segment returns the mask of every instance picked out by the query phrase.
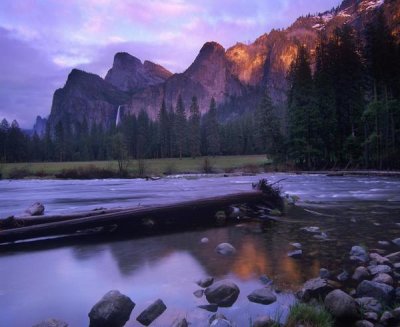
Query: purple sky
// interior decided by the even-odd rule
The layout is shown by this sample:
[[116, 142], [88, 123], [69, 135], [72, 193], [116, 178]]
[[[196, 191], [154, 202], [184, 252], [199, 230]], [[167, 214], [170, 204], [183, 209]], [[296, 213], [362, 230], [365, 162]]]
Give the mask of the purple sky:
[[114, 53], [121, 51], [126, 51], [142, 60], [147, 59], [162, 65], [173, 72], [182, 72], [191, 64], [203, 44], [207, 41], [215, 40], [227, 48], [238, 42], [252, 42], [259, 36], [273, 28], [283, 28], [288, 26], [300, 15], [310, 13], [322, 12], [340, 4], [340, 0], [207, 0], [200, 1], [166, 0], [0, 0], [0, 119], [7, 118], [10, 122], [16, 118], [22, 128], [31, 128], [37, 115], [47, 116], [50, 112], [52, 96], [55, 89], [62, 87], [70, 70], [75, 67], [98, 74], [103, 77], [112, 64]]

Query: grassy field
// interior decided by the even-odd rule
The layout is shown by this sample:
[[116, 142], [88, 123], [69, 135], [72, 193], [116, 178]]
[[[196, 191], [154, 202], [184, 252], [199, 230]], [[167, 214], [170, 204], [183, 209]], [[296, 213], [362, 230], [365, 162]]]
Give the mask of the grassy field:
[[[262, 171], [270, 162], [265, 155], [248, 155], [246, 156], [220, 156], [212, 157], [186, 158], [180, 159], [176, 158], [160, 159], [146, 159], [142, 161], [143, 170], [139, 173], [139, 162], [136, 160], [129, 161], [127, 171], [129, 177], [136, 177], [140, 175], [151, 176], [160, 176], [164, 174], [199, 173], [212, 172], [229, 173], [237, 171], [252, 172]], [[1, 164], [0, 169], [3, 178], [45, 177], [52, 178], [64, 171], [71, 171], [76, 170], [89, 171], [102, 170], [118, 173], [118, 165], [117, 161], [92, 161], [90, 162], [56, 162], [34, 163], [13, 163]]]

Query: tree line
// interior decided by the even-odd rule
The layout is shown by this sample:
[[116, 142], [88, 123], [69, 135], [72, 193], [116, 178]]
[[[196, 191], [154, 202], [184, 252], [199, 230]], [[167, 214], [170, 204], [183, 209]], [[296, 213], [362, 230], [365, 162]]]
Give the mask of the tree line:
[[400, 48], [386, 25], [384, 17], [381, 12], [375, 21], [368, 26], [363, 35], [357, 35], [349, 25], [337, 29], [328, 37], [321, 34], [315, 53], [311, 59], [310, 51], [300, 44], [287, 78], [288, 82], [287, 102], [284, 115], [278, 115], [279, 109], [272, 103], [267, 87], [260, 98], [258, 106], [234, 119], [221, 123], [215, 100], [211, 99], [208, 112], [204, 116], [200, 114], [197, 98], [193, 96], [190, 106], [186, 109], [180, 95], [174, 107], [167, 107], [163, 100], [156, 119], [152, 120], [144, 110], [137, 115], [125, 115], [119, 125], [108, 128], [95, 124], [89, 125], [87, 121], [77, 122], [67, 115], [51, 130], [47, 127], [45, 135], [40, 137], [36, 134], [28, 136], [21, 132], [16, 121], [10, 124], [4, 119], [0, 124], [0, 159], [7, 162], [30, 161], [70, 161], [105, 160], [127, 158], [139, 159], [146, 158], [187, 157], [265, 153], [276, 162], [293, 165], [303, 169], [366, 168], [389, 169], [400, 168]]

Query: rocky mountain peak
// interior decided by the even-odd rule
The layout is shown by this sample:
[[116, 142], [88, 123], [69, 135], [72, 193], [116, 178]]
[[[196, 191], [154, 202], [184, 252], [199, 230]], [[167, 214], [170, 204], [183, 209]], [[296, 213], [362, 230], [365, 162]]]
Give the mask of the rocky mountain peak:
[[156, 85], [162, 83], [173, 74], [161, 66], [147, 61], [143, 64], [139, 59], [125, 52], [119, 52], [114, 56], [114, 60], [112, 68], [108, 72], [104, 79], [122, 91], [135, 92], [138, 90], [151, 85]]

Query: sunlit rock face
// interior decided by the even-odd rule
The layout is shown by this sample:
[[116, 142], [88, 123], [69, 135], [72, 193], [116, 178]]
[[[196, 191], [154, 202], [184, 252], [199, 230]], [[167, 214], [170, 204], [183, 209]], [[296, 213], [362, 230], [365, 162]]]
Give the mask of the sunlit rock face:
[[144, 64], [137, 58], [125, 52], [121, 52], [116, 54], [114, 58], [113, 67], [108, 72], [104, 79], [120, 90], [132, 92], [150, 85], [156, 85], [162, 83], [173, 74], [161, 66], [153, 63], [149, 61], [145, 61]]
[[134, 94], [131, 99], [129, 106], [129, 111], [136, 114], [141, 110], [145, 110], [153, 120], [156, 118], [164, 98], [168, 108], [176, 106], [179, 95], [181, 95], [187, 111], [194, 95], [197, 98], [201, 113], [207, 112], [209, 108], [211, 98], [214, 97], [217, 103], [223, 103], [228, 96], [240, 96], [245, 92], [245, 88], [229, 69], [229, 64], [225, 53], [225, 49], [219, 44], [215, 42], [208, 42], [204, 44], [196, 58], [186, 71], [180, 74], [175, 74], [166, 80], [162, 85], [150, 86]]

